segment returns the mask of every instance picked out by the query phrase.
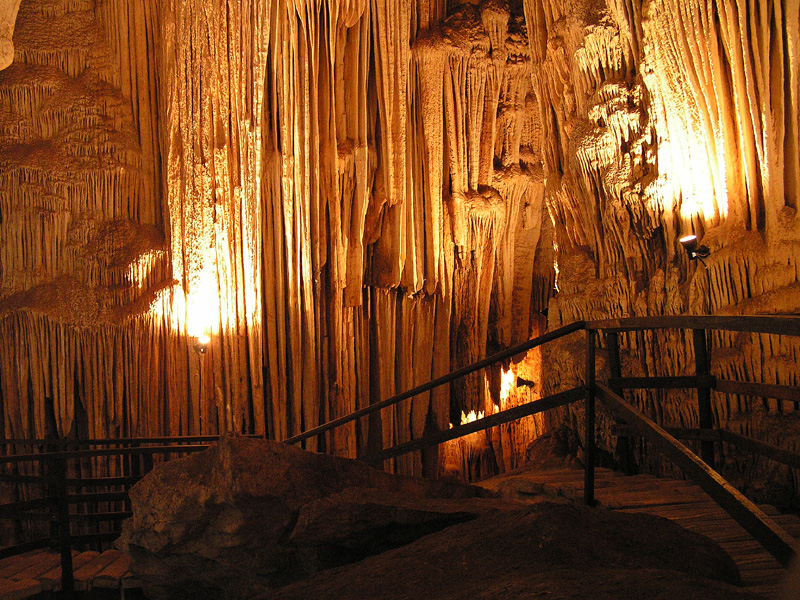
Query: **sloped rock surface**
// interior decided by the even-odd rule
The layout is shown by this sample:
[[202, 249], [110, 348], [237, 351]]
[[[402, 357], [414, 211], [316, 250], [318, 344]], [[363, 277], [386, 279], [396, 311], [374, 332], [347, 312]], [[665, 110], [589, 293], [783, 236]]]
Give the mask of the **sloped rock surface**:
[[133, 569], [150, 600], [173, 598], [247, 598], [266, 589], [289, 583], [323, 569], [347, 563], [411, 542], [422, 536], [496, 508], [473, 498], [483, 492], [477, 488], [386, 474], [356, 461], [311, 453], [271, 441], [240, 438], [224, 440], [207, 451], [160, 465], [130, 491], [134, 516], [128, 521], [119, 543], [134, 559]]
[[584, 600], [608, 599], [742, 599], [758, 597], [734, 586], [739, 575], [731, 559], [709, 539], [689, 532], [664, 519], [574, 506], [542, 503], [527, 510], [497, 512], [445, 529], [405, 546], [357, 563], [327, 571], [263, 596], [259, 600], [296, 600], [312, 598], [361, 599], [483, 599], [534, 598]]

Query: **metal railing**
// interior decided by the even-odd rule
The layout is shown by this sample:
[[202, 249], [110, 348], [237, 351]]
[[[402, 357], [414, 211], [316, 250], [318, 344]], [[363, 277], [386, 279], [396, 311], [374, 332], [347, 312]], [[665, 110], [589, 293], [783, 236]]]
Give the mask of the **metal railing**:
[[[0, 466], [17, 471], [20, 465], [28, 465], [27, 474], [0, 472], [0, 481], [26, 487], [28, 494], [37, 497], [0, 505], [0, 518], [19, 523], [44, 523], [46, 532], [38, 537], [0, 549], [0, 558], [48, 547], [57, 549], [60, 555], [62, 592], [71, 592], [74, 588], [72, 550], [74, 546], [97, 545], [113, 541], [119, 537], [122, 521], [131, 515], [128, 494], [129, 488], [153, 468], [154, 457], [180, 456], [206, 449], [210, 443], [218, 440], [220, 436], [194, 436], [190, 437], [112, 439], [106, 440], [7, 440], [0, 442], [0, 447], [21, 446], [27, 449], [26, 453], [0, 456]], [[98, 460], [115, 461], [114, 470], [120, 475], [95, 477], [91, 465], [87, 469], [83, 462]], [[93, 533], [75, 532], [73, 528], [91, 529]], [[83, 476], [86, 470], [91, 476]]]
[[[713, 470], [714, 443], [728, 442], [800, 469], [800, 455], [714, 426], [711, 404], [711, 391], [759, 396], [800, 403], [800, 389], [793, 386], [720, 380], [712, 376], [707, 331], [714, 330], [800, 336], [800, 318], [780, 317], [653, 317], [572, 323], [382, 401], [285, 440], [291, 444], [314, 437], [428, 391], [580, 331], [586, 331], [584, 384], [460, 425], [375, 452], [367, 460], [376, 463], [578, 401], [585, 401], [584, 464], [584, 502], [594, 505], [595, 428], [596, 398], [618, 418], [620, 431], [641, 436], [680, 467], [785, 566], [796, 553], [794, 540]], [[43, 546], [58, 546], [62, 559], [62, 590], [72, 590], [72, 548], [73, 544], [113, 540], [118, 534], [117, 528], [94, 534], [74, 535], [70, 524], [81, 517], [98, 523], [105, 519], [118, 523], [128, 516], [127, 489], [153, 467], [153, 457], [189, 453], [204, 449], [219, 436], [195, 436], [175, 438], [128, 438], [112, 440], [0, 440], [0, 447], [24, 447], [25, 453], [0, 456], [0, 465], [39, 464], [37, 475], [0, 474], [0, 480], [28, 485], [39, 483], [43, 488], [42, 496], [0, 506], [0, 518], [44, 520], [50, 522], [50, 535], [0, 550], [0, 558]], [[691, 329], [695, 360], [694, 376], [661, 377], [623, 377], [617, 336], [623, 332], [668, 329]], [[698, 397], [698, 429], [665, 430], [624, 400], [624, 389], [696, 388]], [[75, 464], [104, 457], [117, 458], [119, 477], [83, 477]], [[606, 383], [596, 381], [595, 357], [599, 335], [604, 341], [611, 376]], [[699, 440], [701, 459], [676, 438]], [[81, 514], [68, 508], [77, 504], [90, 507]], [[87, 494], [86, 488], [106, 490]]]
[[[714, 427], [711, 399], [712, 389], [724, 393], [758, 396], [790, 402], [800, 402], [800, 389], [794, 386], [721, 380], [711, 376], [711, 359], [707, 332], [713, 330], [795, 336], [800, 337], [800, 318], [773, 316], [668, 316], [618, 319], [586, 322], [579, 321], [505, 350], [461, 369], [287, 439], [286, 443], [295, 443], [319, 435], [480, 370], [581, 330], [586, 331], [584, 384], [444, 431], [440, 431], [369, 455], [366, 460], [373, 464], [581, 400], [585, 400], [584, 465], [584, 503], [595, 505], [594, 489], [596, 398], [617, 418], [620, 428], [643, 437], [694, 480], [785, 567], [797, 553], [795, 540], [714, 470], [714, 443], [724, 441], [797, 468], [800, 464], [800, 455], [738, 434]], [[695, 374], [691, 376], [622, 377], [618, 337], [621, 332], [678, 329], [691, 330], [695, 361]], [[700, 458], [673, 436], [624, 400], [624, 389], [658, 389], [691, 388], [698, 390], [698, 429], [671, 431], [680, 437], [700, 441]], [[598, 334], [604, 337], [611, 376], [607, 383], [596, 382], [596, 351]]]

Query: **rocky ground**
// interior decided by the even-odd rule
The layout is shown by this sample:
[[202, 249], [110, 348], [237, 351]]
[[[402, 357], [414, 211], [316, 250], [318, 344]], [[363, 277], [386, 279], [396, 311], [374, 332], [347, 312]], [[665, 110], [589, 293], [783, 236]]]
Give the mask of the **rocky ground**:
[[736, 587], [739, 577], [735, 564], [715, 543], [661, 518], [551, 502], [545, 497], [530, 506], [486, 496], [489, 492], [473, 487], [394, 476], [370, 469], [360, 462], [309, 453], [264, 440], [233, 439], [197, 455], [163, 464], [131, 490], [134, 516], [128, 523], [121, 545], [134, 556], [134, 570], [150, 600], [185, 599], [398, 599], [516, 598], [627, 599], [733, 599], [757, 597]]

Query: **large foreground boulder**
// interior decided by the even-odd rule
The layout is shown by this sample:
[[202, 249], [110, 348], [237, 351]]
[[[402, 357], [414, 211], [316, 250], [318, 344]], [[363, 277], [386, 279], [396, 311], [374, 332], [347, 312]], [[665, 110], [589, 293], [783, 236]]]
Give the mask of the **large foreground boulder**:
[[160, 465], [131, 490], [133, 517], [126, 524], [119, 545], [133, 556], [133, 573], [141, 580], [148, 600], [237, 600], [257, 597], [281, 599], [412, 599], [545, 597], [550, 598], [745, 598], [750, 596], [729, 585], [738, 581], [738, 571], [729, 557], [713, 542], [663, 519], [563, 504], [543, 503], [528, 505], [477, 496], [490, 493], [475, 487], [386, 474], [356, 461], [310, 453], [275, 442], [238, 438], [224, 440], [207, 451]]
[[361, 462], [307, 452], [280, 443], [246, 438], [229, 438], [201, 453], [159, 465], [129, 491], [134, 515], [126, 523], [118, 546], [133, 556], [133, 572], [139, 577], [149, 600], [200, 598], [204, 600], [250, 598], [260, 592], [301, 579], [320, 570], [351, 562], [408, 543], [424, 535], [472, 518], [494, 507], [462, 500], [486, 493], [475, 487], [392, 475], [370, 468]]

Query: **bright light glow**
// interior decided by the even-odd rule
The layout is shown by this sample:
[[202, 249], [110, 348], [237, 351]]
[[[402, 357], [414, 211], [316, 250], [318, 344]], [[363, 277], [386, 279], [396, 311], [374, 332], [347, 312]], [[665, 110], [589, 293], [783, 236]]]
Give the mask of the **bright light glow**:
[[500, 399], [501, 403], [506, 401], [515, 385], [515, 374], [511, 368], [507, 371], [501, 368], [501, 376]]
[[558, 245], [555, 240], [553, 241], [554, 261], [553, 265], [554, 271], [554, 288], [557, 293], [559, 290], [559, 284], [558, 284], [560, 269], [559, 271], [558, 256]]
[[462, 411], [461, 416], [461, 425], [463, 425], [474, 422], [477, 420], [483, 419], [485, 415], [484, 411], [475, 411], [473, 410], [466, 414]]
[[683, 244], [693, 240], [694, 240], [698, 239], [696, 235], [688, 235], [679, 239], [679, 242]]
[[220, 314], [219, 300], [217, 296], [213, 294], [190, 294], [187, 298], [187, 335], [198, 339], [213, 333], [215, 329], [214, 325], [219, 322]]
[[198, 335], [197, 340], [198, 344], [202, 345], [206, 345], [210, 343], [211, 339], [210, 336], [204, 334], [199, 336]]

